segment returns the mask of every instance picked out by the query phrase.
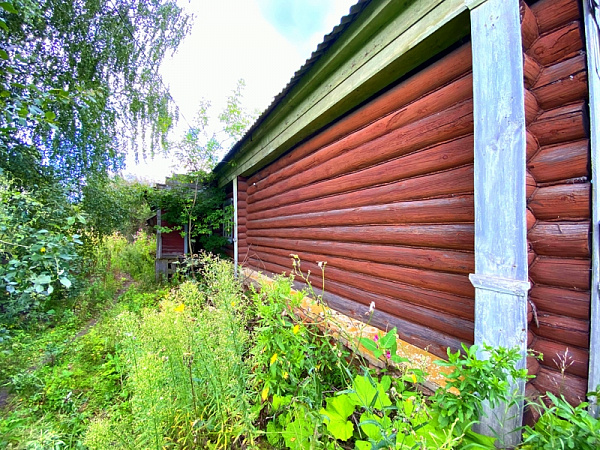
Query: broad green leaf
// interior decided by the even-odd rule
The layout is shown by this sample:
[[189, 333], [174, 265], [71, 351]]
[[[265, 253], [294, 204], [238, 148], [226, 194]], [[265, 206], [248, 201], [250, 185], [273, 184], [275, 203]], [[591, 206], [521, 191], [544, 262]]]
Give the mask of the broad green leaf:
[[1, 49], [0, 50], [0, 59], [7, 60], [9, 59], [9, 55], [8, 54], [5, 50]]
[[373, 352], [377, 351], [378, 349], [376, 342], [374, 340], [367, 338], [363, 337], [359, 339], [360, 344], [370, 351]]
[[49, 284], [52, 280], [50, 275], [48, 275], [42, 274], [44, 275], [39, 275], [34, 281], [35, 284], [41, 284], [39, 285]]
[[373, 441], [377, 442], [384, 438], [382, 431], [391, 428], [391, 420], [386, 416], [382, 417], [366, 412], [361, 415], [359, 425], [362, 431]]
[[326, 409], [321, 408], [320, 413], [324, 418], [324, 421], [330, 433], [337, 439], [345, 441], [352, 436], [354, 428], [352, 423], [346, 419], [354, 412], [354, 404], [347, 393], [345, 394], [326, 399], [327, 407]]
[[48, 285], [47, 291], [48, 295], [52, 294], [54, 290], [53, 286], [52, 285]]
[[69, 279], [65, 277], [61, 277], [60, 279], [60, 283], [66, 288], [68, 289], [70, 288], [72, 284], [70, 280]]
[[390, 406], [392, 404], [383, 386], [374, 380], [375, 387], [366, 376], [358, 376], [354, 379], [353, 386], [353, 393], [349, 394], [350, 398], [355, 405], [365, 408], [371, 407], [371, 403], [376, 409], [382, 409], [386, 406]]
[[355, 449], [358, 450], [371, 450], [372, 448], [372, 446], [370, 442], [362, 440], [358, 440], [356, 441], [355, 442]]
[[56, 114], [52, 111], [47, 111], [44, 113], [46, 120], [52, 121], [56, 118]]

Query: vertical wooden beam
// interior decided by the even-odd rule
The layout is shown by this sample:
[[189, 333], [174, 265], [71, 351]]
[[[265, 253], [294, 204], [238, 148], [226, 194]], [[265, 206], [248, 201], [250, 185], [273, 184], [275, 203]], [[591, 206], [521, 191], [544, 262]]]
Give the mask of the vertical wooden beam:
[[[475, 323], [475, 343], [508, 348], [518, 347], [524, 357], [527, 351], [527, 293], [529, 288], [526, 231], [526, 130], [524, 100], [523, 55], [518, 0], [477, 0], [470, 5], [473, 61], [474, 136], [475, 142], [474, 164], [475, 208], [475, 273], [469, 277], [476, 290]], [[495, 409], [487, 407], [477, 431], [499, 437], [499, 446], [512, 448], [520, 442], [520, 432], [514, 431], [522, 425], [523, 404], [522, 400], [510, 408], [503, 405]], [[517, 394], [524, 394], [524, 382], [514, 382], [512, 387]], [[519, 362], [519, 368], [526, 367], [524, 358]]]
[[156, 258], [161, 260], [162, 256], [162, 235], [160, 229], [160, 228], [162, 226], [161, 211], [160, 207], [157, 211], [157, 245]]
[[[598, 177], [600, 173], [600, 156], [599, 149], [600, 127], [600, 10], [592, 0], [583, 0], [583, 8], [588, 68], [589, 103], [590, 115], [590, 141], [592, 181], [592, 257], [590, 335], [588, 391], [596, 391], [600, 383], [600, 302], [599, 298], [600, 280], [600, 230], [599, 226], [600, 218], [599, 202], [600, 198], [600, 189]], [[600, 411], [598, 399], [592, 395], [589, 399], [591, 414], [598, 418]]]
[[234, 219], [233, 230], [234, 234], [233, 238], [234, 250], [234, 272], [236, 279], [238, 275], [238, 264], [239, 260], [238, 255], [238, 176], [235, 176], [233, 180], [233, 195], [234, 215]]

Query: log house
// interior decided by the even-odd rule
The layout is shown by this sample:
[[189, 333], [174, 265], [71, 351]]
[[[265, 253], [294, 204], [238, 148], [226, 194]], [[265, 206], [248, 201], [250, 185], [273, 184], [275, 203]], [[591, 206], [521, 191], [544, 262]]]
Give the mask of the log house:
[[[595, 4], [573, 0], [417, 0], [413, 2], [359, 0], [246, 134], [214, 169], [222, 186], [227, 186], [235, 205], [235, 240], [227, 250], [237, 266], [271, 275], [291, 271], [290, 252], [299, 256], [312, 281], [320, 285], [319, 261], [327, 261], [324, 298], [339, 312], [358, 319], [372, 300], [377, 307], [370, 323], [384, 330], [397, 326], [399, 338], [441, 358], [464, 343], [518, 346], [523, 354], [522, 366], [537, 378], [516, 388], [529, 395], [551, 392], [564, 395], [573, 403], [581, 402], [600, 383], [598, 279], [598, 183], [593, 183], [598, 163], [599, 56]], [[508, 434], [488, 419], [480, 431], [489, 433], [490, 426], [503, 435], [506, 446], [519, 442], [518, 434]], [[506, 429], [520, 425], [523, 416], [522, 404], [505, 417]], [[543, 361], [524, 357], [528, 349], [544, 354]]]

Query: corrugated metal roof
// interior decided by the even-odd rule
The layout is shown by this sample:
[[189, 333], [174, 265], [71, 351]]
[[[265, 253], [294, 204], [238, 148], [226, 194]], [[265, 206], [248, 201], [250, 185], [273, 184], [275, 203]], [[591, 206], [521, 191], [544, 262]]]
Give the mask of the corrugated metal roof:
[[304, 74], [310, 70], [327, 50], [335, 43], [340, 36], [372, 0], [358, 0], [358, 2], [351, 7], [348, 14], [342, 17], [339, 25], [335, 26], [331, 32], [324, 36], [324, 40], [319, 44], [311, 56], [295, 74], [284, 88], [274, 99], [270, 105], [258, 118], [241, 139], [237, 142], [217, 165], [213, 171], [219, 171], [241, 148], [245, 142], [265, 120], [269, 115], [279, 104], [298, 83]]

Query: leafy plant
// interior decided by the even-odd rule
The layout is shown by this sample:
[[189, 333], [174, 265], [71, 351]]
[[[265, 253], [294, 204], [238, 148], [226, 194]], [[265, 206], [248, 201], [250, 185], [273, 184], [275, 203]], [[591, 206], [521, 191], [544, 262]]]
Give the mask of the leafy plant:
[[[600, 421], [589, 414], [587, 410], [588, 403], [584, 402], [576, 406], [570, 405], [563, 396], [558, 397], [548, 392], [547, 396], [551, 402], [551, 407], [542, 402], [529, 405], [539, 410], [542, 414], [534, 427], [526, 426], [523, 432], [523, 443], [519, 448], [530, 450], [537, 449], [542, 450], [567, 449], [590, 450], [600, 448]], [[592, 391], [591, 395], [596, 395]]]
[[463, 352], [458, 351], [454, 353], [448, 348], [448, 361], [435, 361], [438, 365], [454, 368], [453, 372], [446, 376], [446, 386], [442, 389], [438, 389], [432, 398], [433, 405], [438, 414], [438, 421], [443, 428], [457, 421], [464, 429], [468, 429], [468, 425], [478, 419], [483, 410], [482, 406], [484, 401], [488, 401], [492, 408], [503, 402], [508, 403], [512, 397], [510, 390], [510, 380], [527, 379], [527, 369], [516, 369], [516, 363], [523, 357], [518, 349], [494, 348], [484, 344], [483, 348], [488, 354], [488, 359], [480, 359], [477, 355], [479, 347], [474, 345], [470, 347], [463, 344], [462, 348]]

